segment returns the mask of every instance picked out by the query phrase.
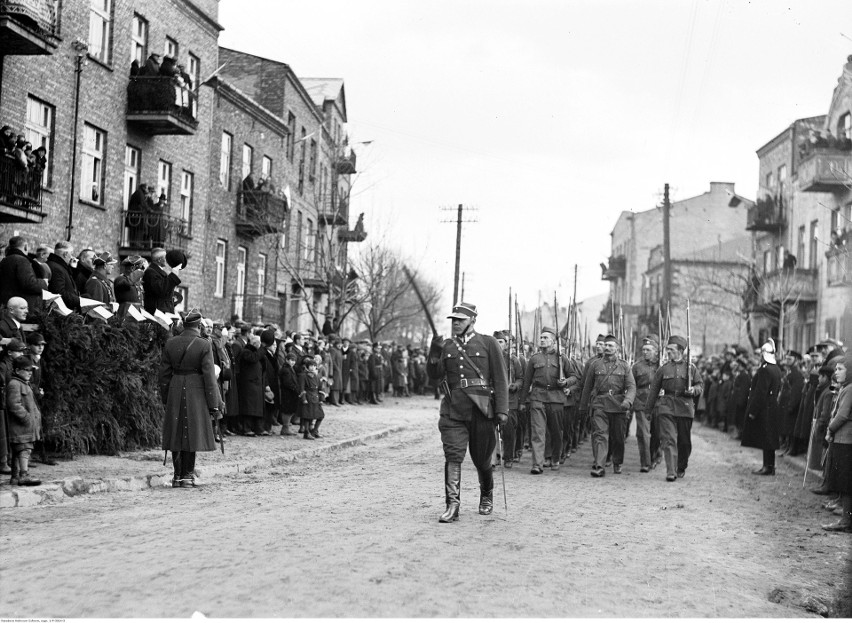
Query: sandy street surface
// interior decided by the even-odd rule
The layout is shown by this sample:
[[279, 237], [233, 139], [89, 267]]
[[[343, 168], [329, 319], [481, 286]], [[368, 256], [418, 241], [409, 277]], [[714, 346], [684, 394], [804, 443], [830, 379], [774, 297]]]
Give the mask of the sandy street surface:
[[835, 604], [852, 572], [852, 534], [826, 534], [818, 524], [836, 519], [818, 507], [823, 499], [801, 489], [801, 473], [780, 460], [776, 478], [760, 478], [749, 473], [759, 462], [758, 451], [743, 450], [723, 434], [695, 425], [691, 465], [684, 480], [666, 484], [662, 468], [640, 475], [635, 438], [630, 436], [624, 474], [590, 478], [591, 450], [587, 441], [559, 472], [530, 475], [529, 454], [506, 475], [510, 515], [505, 517], [499, 471], [496, 475], [495, 515], [479, 517], [477, 476], [468, 459], [462, 470], [462, 519], [453, 525], [436, 521], [443, 508], [443, 458], [437, 426], [437, 404], [428, 397], [390, 402], [383, 424], [393, 424], [393, 410], [422, 413], [407, 430], [361, 445], [269, 470], [218, 478], [198, 490], [160, 489], [79, 496], [62, 505], [3, 510], [0, 518], [0, 617], [186, 617], [197, 611], [212, 617], [806, 617]]

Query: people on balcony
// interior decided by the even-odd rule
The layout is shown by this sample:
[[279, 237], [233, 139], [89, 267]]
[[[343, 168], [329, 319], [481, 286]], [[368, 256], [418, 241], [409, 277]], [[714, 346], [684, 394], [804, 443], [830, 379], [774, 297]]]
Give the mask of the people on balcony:
[[149, 56], [140, 72], [140, 76], [156, 76], [160, 74], [160, 55], [154, 52], [152, 52]]
[[136, 60], [131, 62], [128, 94], [130, 109], [138, 111], [169, 111], [195, 120], [192, 92], [192, 80], [181, 65], [177, 65], [176, 58], [164, 56], [161, 63], [159, 54], [152, 53], [141, 68]]

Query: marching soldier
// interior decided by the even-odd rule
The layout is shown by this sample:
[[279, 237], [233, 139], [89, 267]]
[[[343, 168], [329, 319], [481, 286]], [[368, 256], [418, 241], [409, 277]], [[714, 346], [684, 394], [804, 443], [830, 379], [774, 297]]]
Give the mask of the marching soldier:
[[427, 373], [431, 379], [442, 383], [445, 391], [440, 406], [439, 426], [445, 457], [445, 483], [446, 511], [438, 518], [441, 523], [456, 521], [459, 517], [461, 465], [468, 447], [473, 462], [477, 469], [481, 491], [479, 513], [485, 515], [491, 514], [493, 507], [493, 471], [491, 459], [496, 443], [495, 425], [508, 422], [508, 387], [506, 366], [500, 346], [495, 338], [478, 334], [474, 331], [477, 313], [475, 305], [462, 302], [455, 306], [449, 317], [452, 322], [452, 336], [449, 340], [437, 337], [432, 341], [427, 362]]
[[[582, 394], [582, 389], [585, 385], [585, 382], [592, 364], [603, 357], [605, 335], [599, 334], [596, 339], [594, 347], [595, 349], [595, 355], [586, 361], [583, 368], [583, 374], [579, 390]], [[578, 411], [578, 415], [581, 421], [581, 439], [585, 439], [591, 432], [591, 424], [590, 413], [583, 411]]]
[[501, 427], [503, 443], [503, 454], [502, 458], [505, 468], [512, 468], [518, 439], [523, 437], [523, 431], [518, 415], [519, 407], [518, 393], [523, 381], [523, 369], [520, 359], [510, 351], [510, 343], [511, 337], [509, 331], [495, 331], [493, 335], [497, 340], [503, 352], [504, 359], [507, 369], [507, 376], [511, 377], [511, 382], [508, 386], [508, 422]]
[[667, 472], [666, 480], [671, 482], [684, 477], [691, 451], [690, 433], [694, 414], [694, 397], [700, 396], [704, 384], [696, 366], [684, 360], [684, 352], [687, 346], [687, 340], [679, 336], [671, 336], [666, 346], [668, 361], [657, 370], [650, 387], [646, 410], [650, 412], [655, 408], [660, 427], [660, 445], [665, 458]]
[[651, 382], [659, 366], [659, 359], [658, 354], [659, 348], [656, 338], [649, 336], [644, 338], [642, 347], [643, 359], [635, 363], [632, 370], [636, 384], [636, 400], [634, 404], [634, 410], [636, 422], [636, 435], [640, 458], [640, 472], [648, 473], [653, 465], [653, 458], [651, 444], [651, 434], [654, 418], [651, 411], [646, 410], [645, 406], [647, 402]]
[[[527, 365], [519, 397], [520, 409], [529, 411], [531, 432], [532, 474], [541, 474], [544, 466], [558, 471], [562, 447], [562, 414], [566, 399], [563, 389], [568, 383], [567, 378], [560, 378], [560, 367], [555, 345], [556, 330], [543, 326], [539, 337], [540, 351], [532, 356]], [[570, 365], [563, 355], [563, 372]], [[548, 448], [546, 442], [548, 432], [550, 441]]]
[[579, 421], [577, 408], [582, 388], [583, 373], [578, 362], [566, 355], [564, 370], [566, 385], [563, 391], [566, 395], [562, 421], [563, 437], [563, 443], [561, 456], [559, 460], [561, 465], [572, 453], [577, 451], [579, 428]]
[[617, 474], [621, 474], [624, 452], [624, 437], [626, 414], [634, 402], [636, 391], [636, 386], [632, 371], [626, 361], [617, 356], [620, 344], [617, 338], [608, 334], [604, 339], [603, 357], [593, 360], [586, 373], [581, 403], [581, 412], [591, 411], [594, 464], [591, 473], [592, 477], [602, 477], [606, 475], [605, 465], [610, 438], [613, 446], [612, 451], [613, 471]]

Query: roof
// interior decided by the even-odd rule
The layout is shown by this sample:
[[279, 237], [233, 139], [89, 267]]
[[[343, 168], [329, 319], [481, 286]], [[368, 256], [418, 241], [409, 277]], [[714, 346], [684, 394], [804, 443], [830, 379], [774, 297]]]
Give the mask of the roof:
[[312, 99], [314, 103], [318, 108], [322, 109], [326, 101], [331, 101], [337, 104], [344, 122], [347, 122], [346, 100], [344, 86], [344, 80], [340, 78], [317, 78], [301, 78], [301, 83]]

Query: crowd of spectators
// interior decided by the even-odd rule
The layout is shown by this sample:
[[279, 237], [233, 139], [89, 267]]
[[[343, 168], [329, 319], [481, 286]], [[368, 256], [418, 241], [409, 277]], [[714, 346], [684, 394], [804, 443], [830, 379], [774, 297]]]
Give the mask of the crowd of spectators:
[[30, 141], [22, 134], [17, 134], [9, 125], [4, 125], [0, 130], [0, 142], [2, 142], [2, 174], [0, 174], [0, 195], [6, 202], [23, 207], [27, 207], [39, 202], [43, 173], [47, 165], [47, 156], [46, 147], [40, 146], [34, 149]]
[[184, 65], [178, 63], [176, 59], [168, 55], [161, 57], [156, 53], [151, 53], [142, 66], [135, 58], [130, 65], [130, 83], [128, 93], [131, 107], [140, 110], [166, 110], [173, 107], [178, 114], [195, 118], [193, 82]]
[[[841, 341], [828, 338], [808, 349], [804, 354], [790, 350], [776, 364], [780, 370], [780, 387], [774, 399], [766, 451], [805, 459], [808, 468], [822, 472], [822, 482], [812, 491], [830, 498], [821, 506], [841, 518], [835, 522], [822, 525], [825, 529], [835, 531], [852, 531], [852, 414], [852, 391], [847, 396], [847, 388], [852, 380], [852, 373], [847, 374], [852, 353], [847, 354]], [[728, 433], [733, 440], [742, 440], [748, 417], [749, 392], [753, 390], [756, 371], [767, 362], [759, 350], [753, 353], [743, 347], [730, 347], [721, 354], [699, 359], [697, 364], [702, 370], [704, 389], [696, 404], [696, 421]], [[764, 459], [764, 467], [754, 472], [763, 475], [774, 475], [774, 457], [769, 470]]]

